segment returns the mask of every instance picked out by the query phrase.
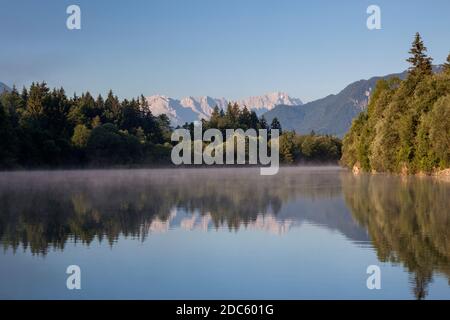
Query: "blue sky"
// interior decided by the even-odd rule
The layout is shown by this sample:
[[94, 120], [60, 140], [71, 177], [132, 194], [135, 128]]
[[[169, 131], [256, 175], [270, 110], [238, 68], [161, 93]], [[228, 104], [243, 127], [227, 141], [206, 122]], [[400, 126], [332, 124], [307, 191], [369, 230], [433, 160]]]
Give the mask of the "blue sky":
[[[34, 81], [44, 80], [51, 86], [63, 86], [69, 94], [88, 90], [95, 94], [104, 93], [111, 87], [121, 98], [140, 95], [163, 94], [175, 97], [206, 95], [235, 99], [275, 91], [286, 91], [291, 95], [309, 101], [337, 92], [353, 81], [405, 70], [410, 44], [416, 31], [421, 33], [435, 63], [442, 63], [450, 51], [450, 0], [408, 1], [348, 0], [344, 1], [230, 0], [189, 0], [75, 1], [55, 0], [23, 1], [0, 0], [0, 80], [8, 85], [24, 86]], [[81, 7], [82, 29], [70, 31], [66, 27], [66, 7], [74, 3]], [[369, 31], [366, 26], [367, 6], [375, 3], [381, 7], [382, 29]]]

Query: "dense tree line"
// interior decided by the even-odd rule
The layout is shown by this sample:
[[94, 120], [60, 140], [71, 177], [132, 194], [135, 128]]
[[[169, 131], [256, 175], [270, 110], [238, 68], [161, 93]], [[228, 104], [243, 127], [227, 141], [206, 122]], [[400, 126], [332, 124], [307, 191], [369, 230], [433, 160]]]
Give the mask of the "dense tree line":
[[[279, 120], [275, 117], [269, 125], [264, 116], [258, 117], [254, 110], [250, 111], [246, 106], [242, 108], [236, 104], [229, 103], [225, 112], [216, 106], [209, 120], [202, 120], [202, 127], [203, 131], [212, 128], [222, 130], [224, 140], [226, 138], [225, 129], [256, 129], [254, 130], [267, 129], [270, 137], [270, 130], [277, 129], [280, 133], [279, 142], [280, 162], [287, 164], [292, 164], [306, 162], [337, 162], [341, 157], [341, 151], [342, 143], [340, 139], [330, 135], [318, 135], [312, 132], [308, 135], [299, 135], [292, 131], [283, 131]], [[186, 123], [183, 128], [190, 130], [192, 137], [194, 129], [194, 123]]]
[[[269, 125], [264, 117], [258, 117], [255, 111], [249, 109], [245, 106], [241, 107], [236, 103], [228, 103], [226, 110], [221, 109], [217, 106], [214, 108], [209, 120], [202, 119], [202, 127], [203, 131], [210, 129], [219, 129], [223, 134], [225, 139], [225, 130], [228, 129], [244, 129], [242, 130], [253, 129], [257, 130], [261, 129], [265, 129], [269, 130], [274, 129], [282, 130], [281, 125], [275, 117], [270, 125]], [[190, 130], [192, 136], [194, 128], [194, 123], [185, 123], [182, 128]]]
[[343, 150], [342, 163], [351, 168], [355, 166], [365, 171], [404, 173], [413, 173], [422, 172], [429, 173], [450, 167], [450, 54], [441, 72], [433, 73], [431, 59], [426, 53], [427, 50], [418, 32], [410, 50], [411, 57], [407, 61], [411, 64], [408, 77], [402, 81], [397, 78], [379, 81], [370, 99], [367, 111], [360, 114], [358, 118], [354, 120], [351, 128], [343, 140]]
[[341, 156], [342, 143], [340, 139], [330, 135], [318, 135], [312, 132], [308, 135], [299, 135], [292, 131], [290, 131], [282, 134], [280, 138], [280, 155], [282, 162], [290, 164], [306, 162], [337, 162]]
[[[80, 96], [68, 97], [62, 88], [50, 90], [45, 83], [33, 83], [28, 89], [24, 88], [20, 94], [15, 87], [11, 92], [4, 92], [0, 97], [0, 168], [31, 167], [67, 167], [90, 166], [170, 164], [170, 155], [172, 146], [171, 137], [172, 129], [167, 115], [153, 116], [144, 97], [128, 100], [120, 100], [110, 91], [105, 99], [100, 95], [95, 99], [88, 91]], [[298, 136], [291, 132], [286, 132], [281, 135], [281, 160], [290, 163], [305, 160], [337, 160], [340, 154], [340, 142], [335, 138], [324, 136]], [[269, 129], [277, 129], [282, 132], [281, 124], [276, 118], [268, 125], [264, 117], [259, 118], [254, 111], [249, 111], [247, 107], [242, 108], [236, 104], [229, 104], [226, 110], [215, 108], [209, 120], [203, 120], [203, 129], [214, 128], [221, 129], [225, 134], [225, 129]], [[193, 132], [194, 124], [190, 123], [183, 126]]]
[[101, 95], [94, 99], [89, 92], [71, 98], [67, 97], [63, 89], [50, 90], [45, 83], [33, 83], [29, 89], [24, 88], [21, 94], [15, 89], [0, 96], [0, 167], [75, 166], [88, 164], [103, 165], [141, 163], [149, 162], [153, 163], [170, 157], [170, 131], [169, 120], [166, 115], [155, 116], [150, 112], [145, 97], [129, 100], [125, 99], [121, 101], [110, 91], [105, 100]]

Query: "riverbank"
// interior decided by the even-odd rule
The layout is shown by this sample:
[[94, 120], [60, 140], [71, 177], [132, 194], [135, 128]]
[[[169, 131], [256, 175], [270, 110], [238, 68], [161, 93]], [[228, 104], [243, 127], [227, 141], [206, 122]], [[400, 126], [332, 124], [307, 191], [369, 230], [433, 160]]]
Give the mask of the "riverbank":
[[[423, 171], [415, 173], [409, 173], [408, 170], [403, 170], [399, 173], [383, 172], [378, 172], [374, 170], [373, 170], [369, 173], [373, 175], [382, 173], [389, 174], [399, 176], [413, 176], [422, 177], [427, 176], [435, 178], [443, 181], [450, 182], [450, 168], [445, 169], [435, 170], [433, 172], [429, 173], [423, 172]], [[356, 175], [362, 174], [364, 172], [361, 167], [355, 164], [352, 169], [353, 174]]]
[[440, 170], [431, 175], [441, 180], [448, 182], [450, 182], [450, 168], [446, 168], [448, 169]]

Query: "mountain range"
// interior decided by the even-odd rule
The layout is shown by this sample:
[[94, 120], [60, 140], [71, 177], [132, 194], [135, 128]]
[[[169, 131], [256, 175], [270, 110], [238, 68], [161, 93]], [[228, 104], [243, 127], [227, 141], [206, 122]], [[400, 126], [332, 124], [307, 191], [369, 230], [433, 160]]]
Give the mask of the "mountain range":
[[223, 98], [215, 98], [207, 96], [194, 97], [190, 96], [181, 99], [177, 99], [161, 95], [153, 95], [146, 98], [150, 109], [154, 115], [167, 114], [173, 126], [182, 125], [187, 122], [191, 122], [202, 119], [209, 119], [216, 105], [221, 109], [226, 110], [228, 103], [237, 103], [241, 106], [246, 106], [250, 109], [255, 111], [258, 116], [273, 109], [276, 105], [295, 106], [304, 104], [300, 99], [291, 97], [286, 93], [280, 92], [276, 92], [258, 96], [254, 96], [235, 101]]
[[[300, 99], [291, 97], [282, 91], [235, 101], [241, 106], [245, 105], [256, 112], [259, 116], [263, 115], [269, 123], [276, 117], [284, 130], [294, 130], [300, 134], [306, 134], [312, 131], [321, 134], [328, 134], [343, 137], [350, 127], [353, 119], [366, 108], [372, 91], [375, 87], [377, 81], [381, 79], [388, 79], [394, 77], [405, 78], [409, 73], [405, 72], [373, 77], [367, 80], [360, 80], [350, 84], [337, 94], [331, 94], [323, 98], [303, 104]], [[215, 105], [224, 110], [230, 100], [223, 98], [218, 99], [206, 96], [202, 97], [187, 97], [180, 100], [158, 95], [147, 97], [150, 109], [155, 115], [166, 113], [174, 126], [202, 119], [208, 119]], [[440, 67], [434, 67], [435, 71], [439, 71]]]
[[[293, 106], [279, 105], [264, 114], [269, 124], [275, 116], [280, 122], [284, 130], [294, 130], [300, 134], [305, 134], [310, 133], [313, 129], [316, 133], [325, 134], [331, 134], [339, 137], [343, 137], [350, 127], [353, 119], [362, 111], [366, 109], [371, 93], [374, 89], [378, 80], [396, 77], [404, 80], [407, 76], [409, 71], [403, 71], [405, 72], [373, 77], [367, 80], [360, 80], [350, 84], [337, 94], [332, 94], [317, 100], [297, 106]], [[443, 70], [442, 66], [437, 65], [433, 67], [433, 72], [437, 73]]]
[[[191, 96], [180, 99], [176, 99], [161, 95], [153, 95], [146, 98], [150, 109], [154, 115], [167, 114], [173, 126], [183, 125], [185, 123], [209, 118], [215, 106], [226, 111], [228, 103], [237, 103], [241, 106], [245, 106], [256, 112], [258, 116], [264, 116], [269, 124], [276, 117], [280, 122], [283, 130], [294, 130], [300, 134], [306, 134], [312, 131], [321, 134], [329, 134], [343, 137], [350, 127], [353, 119], [366, 108], [372, 91], [375, 87], [377, 81], [381, 79], [388, 79], [393, 77], [406, 78], [408, 72], [404, 72], [374, 77], [367, 80], [360, 80], [350, 84], [337, 94], [331, 94], [323, 98], [303, 104], [299, 98], [294, 98], [283, 92], [275, 92], [259, 96], [254, 96], [235, 101], [224, 98], [215, 98], [208, 96], [195, 97]], [[0, 81], [0, 92], [12, 90]], [[442, 66], [433, 66], [433, 71], [438, 72], [442, 71]]]
[[360, 80], [350, 84], [337, 94], [331, 94], [323, 98], [297, 106], [293, 106], [279, 105], [264, 114], [269, 124], [275, 116], [280, 122], [284, 130], [294, 130], [300, 134], [306, 134], [312, 131], [322, 134], [331, 134], [341, 137], [347, 132], [351, 125], [353, 119], [362, 111], [366, 108], [372, 91], [375, 87], [377, 81], [381, 79], [387, 79], [396, 76], [402, 79], [407, 76], [406, 70], [405, 72], [378, 77], [373, 77], [367, 80]]

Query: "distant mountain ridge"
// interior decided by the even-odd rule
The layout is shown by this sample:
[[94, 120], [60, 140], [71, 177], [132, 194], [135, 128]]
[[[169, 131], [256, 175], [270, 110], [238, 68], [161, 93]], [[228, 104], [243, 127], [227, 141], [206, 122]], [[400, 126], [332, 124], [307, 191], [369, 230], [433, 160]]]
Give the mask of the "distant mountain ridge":
[[251, 110], [253, 110], [259, 115], [271, 110], [276, 106], [281, 104], [287, 106], [302, 105], [301, 99], [290, 97], [287, 93], [281, 92], [274, 92], [259, 96], [255, 96], [236, 101], [223, 98], [215, 98], [207, 96], [195, 97], [191, 96], [180, 99], [176, 99], [161, 95], [153, 95], [146, 98], [150, 109], [154, 115], [167, 114], [173, 125], [182, 125], [186, 122], [191, 122], [203, 119], [209, 119], [216, 105], [221, 109], [226, 110], [228, 103], [238, 103], [241, 107], [246, 106]]
[[330, 134], [342, 137], [349, 129], [354, 118], [367, 107], [371, 91], [375, 88], [376, 82], [382, 78], [387, 79], [396, 76], [402, 78], [406, 77], [406, 72], [379, 77], [373, 77], [367, 80], [359, 80], [349, 85], [337, 94], [332, 94], [320, 99], [305, 104], [300, 106], [289, 107], [280, 105], [265, 113], [264, 115], [269, 122], [276, 117], [280, 122], [284, 130], [294, 130], [300, 134], [306, 134], [312, 131], [322, 134]]
[[[331, 134], [339, 137], [343, 137], [350, 127], [353, 119], [361, 112], [366, 109], [370, 95], [375, 86], [377, 81], [381, 79], [388, 79], [394, 77], [404, 79], [408, 76], [408, 71], [403, 71], [405, 72], [373, 77], [367, 80], [360, 80], [350, 84], [337, 94], [332, 94], [320, 99], [297, 106], [288, 106], [280, 105], [263, 114], [269, 123], [276, 117], [280, 122], [284, 130], [294, 130], [300, 134], [309, 134], [313, 129], [316, 133], [325, 134]], [[442, 66], [433, 66], [433, 71], [438, 72], [442, 71]]]

